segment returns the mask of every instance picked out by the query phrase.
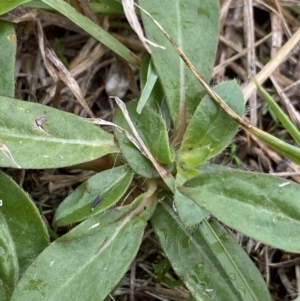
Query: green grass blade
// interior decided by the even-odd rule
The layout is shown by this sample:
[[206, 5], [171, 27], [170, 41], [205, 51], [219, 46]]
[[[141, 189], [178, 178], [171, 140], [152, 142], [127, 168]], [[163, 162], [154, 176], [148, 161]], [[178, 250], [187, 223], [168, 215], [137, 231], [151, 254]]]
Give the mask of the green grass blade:
[[259, 92], [263, 98], [267, 103], [284, 127], [289, 133], [293, 138], [298, 145], [300, 146], [300, 135], [299, 131], [295, 125], [291, 122], [289, 118], [282, 110], [273, 99], [269, 93], [261, 86], [260, 86], [258, 82], [254, 79], [254, 82]]
[[151, 61], [149, 61], [148, 69], [147, 74], [147, 80], [139, 100], [138, 102], [137, 111], [140, 114], [142, 111], [147, 102], [154, 87], [158, 77], [155, 72], [154, 68]]
[[275, 151], [291, 160], [292, 161], [298, 164], [300, 164], [300, 148], [296, 147], [285, 142], [261, 130], [257, 129], [249, 129], [249, 131], [264, 142], [269, 146], [273, 148]]
[[65, 16], [79, 26], [114, 52], [134, 66], [139, 67], [140, 61], [138, 57], [122, 44], [108, 33], [89, 19], [79, 13], [71, 6], [67, 3], [61, 0], [43, 0], [41, 1], [53, 8]]

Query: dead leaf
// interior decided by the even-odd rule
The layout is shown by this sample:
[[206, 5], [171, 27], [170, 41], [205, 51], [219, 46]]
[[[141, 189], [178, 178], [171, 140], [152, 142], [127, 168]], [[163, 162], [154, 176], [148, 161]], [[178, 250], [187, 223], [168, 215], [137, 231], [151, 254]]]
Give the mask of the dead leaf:
[[144, 34], [141, 26], [135, 12], [135, 5], [133, 0], [122, 0], [122, 3], [124, 10], [125, 15], [129, 23], [138, 36], [140, 40], [143, 44], [148, 53], [151, 53], [151, 50], [148, 45], [149, 44], [155, 47], [158, 47], [164, 49], [166, 48], [153, 42], [147, 39]]
[[51, 47], [49, 43], [45, 37], [42, 28], [41, 23], [37, 20], [36, 24], [38, 39], [39, 46], [45, 66], [50, 74], [53, 78], [56, 83], [59, 79], [65, 83], [70, 89], [78, 101], [89, 115], [94, 118], [94, 115], [88, 106], [84, 98], [81, 90], [78, 84], [71, 74], [66, 68], [59, 58], [57, 56]]

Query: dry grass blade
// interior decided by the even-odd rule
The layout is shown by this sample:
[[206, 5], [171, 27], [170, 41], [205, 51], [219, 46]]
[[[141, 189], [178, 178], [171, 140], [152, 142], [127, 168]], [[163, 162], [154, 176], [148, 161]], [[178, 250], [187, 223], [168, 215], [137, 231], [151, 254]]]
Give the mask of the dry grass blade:
[[77, 25], [62, 15], [60, 15], [46, 11], [42, 10], [38, 10], [38, 15], [39, 19], [49, 24], [63, 28], [79, 33], [83, 35], [83, 36], [88, 34], [87, 33]]
[[[193, 65], [184, 53], [170, 36], [156, 20], [147, 12], [143, 8], [138, 5], [135, 5], [141, 10], [153, 21], [166, 37], [168, 39], [187, 66], [202, 85], [215, 102], [233, 119], [245, 129], [249, 131], [253, 134], [259, 135], [261, 137], [263, 133], [266, 136], [271, 136], [249, 123], [244, 120], [231, 109], [223, 100], [217, 93], [215, 93], [209, 85], [195, 68]], [[289, 41], [289, 45], [288, 49], [291, 50], [292, 48], [291, 46], [295, 44], [295, 41], [298, 41], [300, 38], [300, 29], [299, 29]], [[282, 52], [279, 56], [282, 57]], [[270, 64], [273, 66], [274, 68], [274, 64]], [[266, 68], [269, 65], [267, 64]], [[278, 55], [279, 51], [276, 56]], [[286, 52], [286, 47], [285, 50]]]
[[[251, 83], [247, 86], [250, 77], [247, 65], [247, 56], [250, 49], [256, 55], [255, 62], [258, 73], [262, 69], [260, 84], [269, 77], [271, 81], [266, 81], [265, 88], [271, 92], [296, 125], [300, 124], [299, 112], [300, 106], [300, 68], [299, 51], [295, 46], [292, 52], [290, 43], [285, 51], [279, 50], [299, 27], [299, 14], [300, 0], [220, 0], [221, 12], [220, 40], [212, 82], [216, 84], [228, 79], [236, 78], [244, 89], [246, 98], [257, 88]], [[88, 33], [63, 15], [45, 10], [27, 9], [21, 6], [0, 18], [16, 23], [40, 20], [45, 34], [53, 48], [53, 39], [58, 39], [60, 43], [59, 49], [70, 64], [68, 69], [81, 88], [81, 93], [97, 118], [86, 120], [95, 124], [113, 126], [130, 140], [144, 157], [148, 157], [133, 134], [107, 121], [112, 119], [115, 107], [114, 101], [108, 99], [107, 95], [119, 96], [115, 93], [107, 93], [104, 89], [110, 71], [114, 69], [112, 63], [116, 66], [115, 73], [123, 69], [115, 55], [105, 46], [89, 37]], [[125, 158], [120, 153], [110, 155], [65, 169], [29, 170], [17, 169], [18, 156], [4, 138], [0, 143], [0, 150], [8, 159], [3, 157], [12, 168], [5, 168], [5, 172], [14, 178], [31, 196], [45, 218], [50, 224], [57, 207], [77, 186], [97, 172], [109, 169], [124, 163]], [[55, 69], [55, 83], [41, 62], [41, 55], [32, 33], [32, 22], [17, 25], [18, 45], [16, 69], [16, 93], [15, 98], [38, 102], [45, 105], [54, 99], [55, 89], [59, 100], [63, 100], [63, 109], [76, 115], [81, 114], [88, 116], [66, 85], [62, 83]], [[111, 297], [112, 300], [139, 300], [146, 299], [184, 301], [189, 300], [189, 292], [185, 287], [172, 289], [163, 282], [159, 282], [152, 265], [160, 262], [165, 258], [152, 228], [145, 235], [133, 267], [126, 274]], [[268, 247], [227, 229], [253, 260], [265, 279], [273, 300], [295, 300], [297, 294], [300, 290], [300, 262], [299, 255]], [[264, 172], [274, 176], [286, 177], [286, 183], [294, 181], [300, 184], [300, 166], [279, 154], [258, 138], [248, 131], [241, 130], [235, 138], [231, 147], [214, 159], [213, 163], [236, 167], [251, 171]], [[97, 10], [98, 21], [108, 32], [136, 54], [145, 54], [145, 46], [129, 28], [123, 15], [103, 14]], [[257, 127], [291, 144], [292, 139], [286, 130], [280, 126], [260, 97], [256, 108], [247, 110], [244, 121], [250, 122], [247, 118], [253, 111], [257, 111], [258, 117]], [[253, 10], [254, 18], [254, 45], [244, 34], [244, 26], [248, 14], [242, 12], [247, 3], [249, 10]], [[143, 178], [135, 177], [131, 187], [121, 205], [127, 204], [141, 192], [141, 186], [145, 187]], [[47, 116], [40, 113], [32, 119], [33, 129], [44, 132], [44, 136], [52, 134], [47, 131]], [[121, 99], [134, 99], [133, 90], [128, 90]], [[69, 0], [73, 2], [86, 3], [90, 0]], [[283, 51], [283, 57], [276, 57], [278, 50]], [[270, 58], [273, 68], [265, 67]], [[81, 169], [94, 170], [90, 174]], [[31, 1], [31, 7], [39, 1]], [[133, 72], [137, 79], [138, 70]], [[284, 269], [278, 273], [278, 268]], [[171, 275], [175, 275], [171, 268]]]
[[144, 35], [142, 28], [138, 19], [135, 12], [134, 1], [132, 0], [122, 0], [122, 3], [124, 10], [125, 15], [128, 21], [132, 28], [136, 33], [143, 44], [148, 53], [151, 53], [151, 50], [148, 45], [149, 44], [155, 47], [159, 47], [160, 48], [165, 49], [164, 47], [157, 44], [147, 39]]
[[5, 14], [0, 16], [1, 21], [2, 20], [5, 20], [14, 23], [19, 23], [23, 22], [32, 21], [36, 20], [38, 15], [38, 11], [36, 10], [30, 10], [25, 8], [21, 6], [20, 6]]
[[[247, 78], [250, 82], [252, 80], [250, 79], [256, 75], [255, 50], [253, 46], [255, 41], [254, 32], [253, 4], [251, 0], [244, 0], [244, 31], [245, 35], [246, 47], [251, 49], [247, 53], [247, 65], [246, 63], [247, 71]], [[254, 93], [251, 94], [249, 104], [250, 102], [250, 120], [253, 125], [257, 125], [257, 95], [255, 90]]]
[[[89, 38], [91, 39], [87, 42], [87, 46], [86, 57], [84, 57], [84, 54], [80, 56], [81, 52], [71, 63], [70, 66], [70, 73], [75, 77], [82, 73], [90, 67], [94, 65], [107, 51], [107, 48], [103, 45], [101, 44], [93, 38]], [[86, 47], [83, 47], [83, 51], [84, 49]], [[91, 46], [89, 45], [92, 44]]]
[[95, 23], [98, 24], [98, 20], [96, 15], [95, 14], [92, 10], [89, 4], [88, 0], [70, 0], [69, 2], [76, 10], [90, 19]]
[[151, 152], [150, 152], [138, 133], [133, 124], [128, 113], [126, 106], [122, 100], [117, 97], [110, 97], [114, 99], [121, 110], [125, 118], [135, 137], [138, 142], [139, 146], [139, 150], [140, 148], [144, 154], [145, 153], [147, 157], [151, 162], [157, 171], [163, 179], [169, 177], [169, 178], [173, 177], [169, 172], [169, 171], [159, 164], [153, 156]]
[[[300, 27], [293, 35], [289, 40], [276, 54], [271, 61], [269, 61], [261, 71], [256, 75], [256, 79], [259, 84], [261, 84], [271, 75], [274, 70], [278, 68], [280, 64], [284, 61], [287, 56], [295, 46], [299, 43], [300, 39]], [[245, 100], [247, 100], [256, 89], [255, 83], [251, 82], [243, 89]]]
[[299, 128], [300, 124], [300, 115], [299, 113], [292, 104], [291, 102], [283, 91], [280, 86], [277, 82], [275, 78], [272, 76], [271, 75], [271, 80], [277, 92], [280, 97], [282, 103], [288, 113], [289, 116], [293, 123]]
[[128, 21], [132, 28], [136, 33], [143, 44], [148, 53], [151, 53], [151, 51], [149, 47], [146, 42], [147, 39], [145, 37], [141, 26], [136, 15], [134, 5], [134, 1], [132, 0], [122, 0], [122, 3], [124, 10], [125, 15]]
[[2, 142], [0, 140], [0, 151], [11, 161], [19, 168], [21, 168], [21, 166], [17, 164], [12, 155], [10, 151], [6, 145]]
[[[239, 58], [245, 55], [248, 51], [257, 47], [263, 43], [271, 37], [272, 33], [270, 33], [264, 37], [260, 40], [255, 43], [248, 48], [246, 48], [242, 50], [238, 53], [229, 58], [225, 61], [213, 68], [213, 77], [223, 70], [222, 69]], [[225, 38], [221, 36], [219, 40], [222, 42], [226, 43], [226, 39]]]
[[94, 118], [94, 115], [88, 106], [83, 96], [80, 88], [78, 84], [71, 74], [59, 59], [44, 36], [41, 24], [38, 20], [36, 23], [38, 38], [39, 47], [42, 55], [42, 57], [45, 65], [48, 71], [53, 78], [56, 83], [59, 79], [63, 81], [71, 90], [78, 101], [89, 115]]
[[148, 16], [153, 21], [166, 37], [180, 56], [184, 62], [194, 75], [197, 79], [200, 82], [207, 92], [212, 98], [230, 117], [237, 122], [244, 128], [251, 131], [257, 130], [260, 131], [258, 128], [256, 128], [249, 123], [245, 121], [238, 115], [222, 100], [218, 94], [213, 91], [213, 90], [200, 74], [195, 68], [191, 62], [184, 53], [170, 36], [156, 20], [147, 12], [141, 7], [140, 6], [136, 4], [136, 6]]
[[98, 118], [93, 118], [89, 119], [83, 119], [85, 120], [92, 123], [99, 125], [103, 125], [112, 126], [125, 135], [141, 152], [144, 156], [148, 158], [146, 154], [141, 147], [138, 141], [127, 131], [121, 127], [116, 124], [112, 122], [108, 121]]

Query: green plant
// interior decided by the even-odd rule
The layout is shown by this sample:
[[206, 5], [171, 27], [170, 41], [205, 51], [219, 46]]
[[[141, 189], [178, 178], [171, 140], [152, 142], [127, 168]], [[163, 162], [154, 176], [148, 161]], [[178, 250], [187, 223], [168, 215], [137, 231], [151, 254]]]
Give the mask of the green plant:
[[[59, 168], [92, 161], [104, 156], [112, 163], [119, 152], [126, 163], [98, 173], [82, 184], [61, 203], [54, 216], [54, 227], [75, 224], [73, 229], [50, 244], [44, 223], [27, 195], [4, 172], [0, 173], [1, 222], [0, 275], [2, 283], [0, 292], [1, 300], [81, 300], [104, 300], [121, 280], [138, 251], [146, 225], [149, 219], [172, 266], [195, 300], [271, 300], [262, 277], [247, 255], [228, 233], [222, 224], [226, 225], [266, 244], [293, 252], [300, 252], [299, 234], [300, 210], [298, 200], [300, 185], [267, 175], [247, 172], [210, 164], [209, 160], [222, 152], [232, 141], [240, 124], [258, 136], [275, 149], [296, 162], [300, 162], [300, 150], [252, 127], [243, 121], [244, 107], [243, 93], [235, 81], [224, 82], [211, 89], [198, 81], [210, 81], [217, 46], [219, 26], [219, 0], [187, 1], [152, 1], [140, 0], [139, 4], [156, 19], [176, 42], [179, 48], [170, 42], [152, 20], [142, 13], [141, 17], [148, 39], [164, 46], [165, 50], [152, 47], [151, 57], [144, 57], [141, 66], [141, 84], [142, 96], [138, 103], [124, 104], [116, 98], [119, 108], [115, 113], [116, 138], [95, 125], [105, 123], [99, 119], [84, 120], [72, 114], [34, 103], [13, 99], [14, 80], [13, 75], [15, 44], [13, 26], [1, 20], [0, 29], [4, 47], [12, 47], [0, 65], [5, 67], [2, 74], [1, 90], [0, 135], [1, 141], [0, 166], [5, 167], [32, 169]], [[139, 59], [127, 49], [95, 24], [60, 0], [41, 0], [46, 4], [65, 15], [133, 65], [139, 66]], [[138, 184], [144, 191], [129, 204], [111, 208], [123, 198], [134, 178], [138, 174]], [[11, 1], [1, 8], [4, 13], [26, 1]], [[285, 119], [277, 116], [284, 126], [289, 127], [298, 142], [297, 130]], [[275, 106], [274, 114], [281, 115], [280, 110]]]

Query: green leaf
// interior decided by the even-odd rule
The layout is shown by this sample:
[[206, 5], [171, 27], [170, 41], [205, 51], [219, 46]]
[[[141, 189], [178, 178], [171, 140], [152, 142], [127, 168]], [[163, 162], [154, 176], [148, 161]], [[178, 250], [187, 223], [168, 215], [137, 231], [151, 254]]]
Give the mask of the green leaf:
[[300, 147], [300, 133], [296, 126], [294, 125], [290, 119], [273, 99], [269, 93], [261, 86], [260, 86], [256, 80], [254, 80], [254, 81], [259, 92], [264, 99], [267, 103], [275, 115], [277, 117], [284, 127], [289, 133], [293, 138]]
[[1, 1], [0, 8], [0, 15], [3, 14], [4, 14], [12, 10], [18, 6], [24, 3], [32, 1], [30, 0], [11, 0], [9, 1]]
[[[175, 207], [182, 222], [186, 227], [191, 227], [196, 225], [203, 221], [206, 217], [207, 218], [209, 213], [202, 208], [197, 205], [194, 201], [182, 194], [176, 188], [174, 198]], [[205, 172], [210, 172], [218, 170], [232, 170], [229, 167], [220, 165], [212, 164], [203, 164], [199, 169], [195, 169], [186, 171], [179, 169], [176, 176], [176, 181], [175, 186], [177, 187], [183, 185], [183, 183], [192, 178], [201, 174]]]
[[299, 201], [300, 189], [300, 185], [289, 181], [268, 175], [239, 171], [221, 171], [217, 172], [205, 173], [197, 177], [186, 182], [184, 186], [178, 188], [180, 192], [194, 200], [199, 206], [208, 211], [219, 220], [228, 226], [266, 244], [282, 249], [293, 252], [300, 252], [300, 241], [294, 238], [300, 236], [300, 206]]
[[[159, 80], [156, 80], [156, 81], [147, 100], [147, 105], [153, 109], [163, 118], [165, 122], [168, 129], [171, 127], [172, 120], [171, 119], [170, 113], [167, 102], [166, 102], [165, 98], [161, 84]], [[151, 57], [148, 55], [143, 58], [140, 70], [140, 88], [143, 94], [145, 92], [143, 92], [147, 85], [148, 77], [149, 63], [153, 64], [151, 60]], [[151, 71], [155, 72], [155, 70]]]
[[[105, 8], [106, 8], [107, 12], [105, 12], [106, 14], [111, 13], [117, 14], [116, 13], [124, 15], [124, 12], [122, 4], [118, 1], [114, 0], [98, 0], [96, 1], [102, 3]], [[91, 6], [94, 3], [90, 3]]]
[[271, 300], [268, 291], [261, 275], [247, 255], [224, 229], [214, 219], [210, 222], [204, 220], [198, 227], [194, 227], [190, 230], [186, 228], [181, 222], [168, 204], [165, 202], [158, 205], [157, 209], [151, 220], [151, 222], [163, 248], [175, 271], [189, 289], [195, 300], [233, 301], [231, 300], [250, 301]]
[[47, 248], [44, 251], [28, 269], [17, 286], [13, 294], [12, 301], [21, 301], [25, 300], [36, 301], [63, 301], [76, 299], [82, 301], [98, 301], [105, 300], [108, 295], [120, 281], [134, 258], [141, 242], [146, 223], [141, 217], [134, 217], [130, 218], [126, 217], [122, 211], [110, 210], [103, 215], [99, 214], [90, 218], [82, 223], [67, 234], [59, 238]]
[[147, 77], [144, 88], [143, 87], [142, 92], [140, 98], [138, 102], [137, 108], [137, 112], [140, 114], [142, 110], [147, 102], [156, 83], [158, 77], [155, 72], [151, 60], [148, 65], [147, 76]]
[[[83, 220], [90, 216], [104, 211], [113, 206], [124, 194], [127, 190], [133, 178], [133, 173], [123, 166], [101, 172], [95, 175], [75, 189], [75, 191], [68, 196], [59, 206], [54, 216], [54, 225], [59, 226], [63, 226], [75, 223]], [[98, 196], [100, 202], [94, 209], [93, 203]]]
[[[185, 227], [190, 227], [198, 224], [207, 217], [208, 213], [208, 212], [199, 207], [198, 205], [189, 198], [182, 194], [176, 188], [174, 196], [175, 207], [181, 220]], [[176, 186], [180, 186], [190, 178], [189, 174], [180, 170], [179, 170], [176, 176], [175, 185]], [[200, 171], [198, 171], [197, 175], [198, 175]]]
[[[1, 70], [0, 77], [0, 95], [11, 97], [14, 97], [15, 83], [15, 79], [14, 75], [15, 71], [16, 42], [16, 36], [13, 24], [11, 23], [0, 20], [0, 54], [1, 52], [0, 61]], [[6, 1], [5, 3], [11, 3]]]
[[169, 139], [168, 134], [164, 120], [155, 112], [150, 108], [145, 108], [139, 115], [136, 111], [136, 104], [128, 104], [127, 107], [128, 111], [136, 129], [144, 142], [150, 151], [157, 161], [163, 164], [171, 164], [174, 160], [174, 153], [171, 149], [169, 143]]
[[[204, 163], [211, 158], [222, 152], [232, 141], [238, 129], [239, 125], [233, 120], [207, 95], [202, 100], [196, 110], [186, 130], [179, 155], [179, 164], [181, 168], [188, 169], [196, 167]], [[215, 87], [214, 90], [238, 115], [243, 116], [244, 110], [244, 98], [242, 92], [235, 80], [233, 81], [223, 82]]]
[[[175, 41], [192, 62], [196, 68], [207, 81], [210, 80], [215, 59], [219, 33], [219, 0], [211, 0], [194, 1], [186, 0], [166, 1], [154, 0], [139, 0], [139, 4], [159, 22]], [[191, 117], [200, 101], [200, 97], [205, 93], [203, 88], [185, 65], [177, 53], [156, 26], [148, 17], [141, 13], [142, 19], [147, 37], [152, 41], [166, 47], [166, 51], [159, 48], [151, 47], [152, 52], [151, 56], [165, 93], [175, 128], [186, 121], [184, 117], [186, 110], [188, 114], [188, 119]]]
[[[145, 107], [140, 115], [136, 111], [136, 104], [131, 103], [126, 105], [126, 106], [132, 122], [142, 139], [157, 161], [161, 163], [171, 163], [173, 160], [173, 154], [170, 149], [168, 135], [165, 123], [161, 117], [149, 107]], [[116, 131], [116, 135], [122, 154], [135, 172], [147, 178], [157, 177], [158, 175], [150, 161], [142, 155], [140, 151], [133, 145], [125, 135]], [[118, 109], [115, 116], [115, 123], [124, 129], [131, 133], [131, 131], [126, 120], [120, 110]]]
[[209, 213], [198, 206], [189, 198], [183, 195], [176, 189], [175, 191], [174, 200], [176, 208], [176, 209], [181, 220], [185, 226], [186, 227], [190, 227], [199, 224], [202, 220], [206, 218], [208, 214]]
[[99, 26], [86, 17], [79, 13], [70, 5], [64, 1], [60, 0], [40, 0], [49, 5], [72, 21], [96, 39], [113, 51], [118, 55], [128, 62], [134, 66], [139, 67], [140, 63], [139, 58], [127, 48], [116, 39]]
[[[101, 2], [102, 3], [93, 2], [89, 2], [89, 4], [93, 12], [99, 14], [110, 15], [114, 15], [119, 14], [124, 15], [124, 11], [121, 3], [117, 2], [118, 1], [106, 0], [100, 0], [97, 2]], [[41, 2], [41, 0], [32, 0], [28, 3], [24, 4], [25, 7], [30, 8], [36, 8], [50, 11], [54, 11], [55, 9], [46, 4]]]
[[98, 158], [110, 153], [114, 153], [118, 152], [113, 136], [96, 126], [83, 120], [75, 115], [57, 110], [49, 107], [34, 103], [27, 102], [5, 97], [0, 97], [0, 103], [1, 107], [0, 116], [0, 121], [1, 141], [8, 149], [13, 159], [9, 158], [5, 152], [0, 152], [0, 166], [5, 167], [16, 167], [16, 164], [28, 169], [54, 168], [68, 166], [90, 161]]
[[[151, 179], [151, 178], [155, 178], [159, 177], [159, 175], [150, 161], [144, 156], [141, 153], [123, 134], [119, 133], [116, 130], [115, 134], [123, 157], [124, 157], [128, 164], [131, 169], [137, 174], [143, 177]], [[120, 124], [115, 118], [115, 122], [119, 124], [120, 126]]]
[[1, 225], [0, 232], [0, 278], [1, 282], [0, 296], [4, 294], [10, 295], [12, 289], [20, 277], [27, 268], [48, 244], [49, 240], [48, 234], [45, 226], [36, 207], [25, 192], [10, 178], [0, 170], [0, 198], [1, 202], [0, 213], [0, 221]]
[[[300, 13], [300, 7], [298, 6], [289, 6], [284, 8], [289, 9], [290, 9], [296, 12], [296, 13]], [[297, 299], [294, 300], [296, 301], [300, 300], [300, 298], [299, 296]]]
[[173, 280], [166, 275], [171, 267], [171, 265], [167, 259], [165, 257], [160, 263], [156, 264], [152, 264], [154, 271], [154, 272], [157, 277], [157, 281], [165, 283], [172, 288], [174, 288], [177, 286], [181, 286], [183, 285], [182, 281], [179, 281]]
[[10, 299], [13, 290], [17, 283], [19, 279], [19, 269], [16, 252], [15, 245], [8, 226], [5, 219], [1, 213], [0, 216], [0, 221], [1, 225], [0, 232], [0, 284], [1, 282], [0, 291], [0, 300], [5, 301]]
[[146, 191], [138, 196], [127, 208], [131, 208], [131, 211], [135, 212], [136, 215], [138, 215], [146, 221], [148, 221], [152, 216], [154, 211], [155, 211], [158, 200], [157, 195], [157, 181], [152, 179], [150, 180], [145, 181], [145, 187]]
[[300, 148], [287, 143], [279, 139], [272, 135], [257, 128], [249, 128], [248, 131], [260, 139], [277, 152], [283, 156], [298, 164], [300, 164]]

